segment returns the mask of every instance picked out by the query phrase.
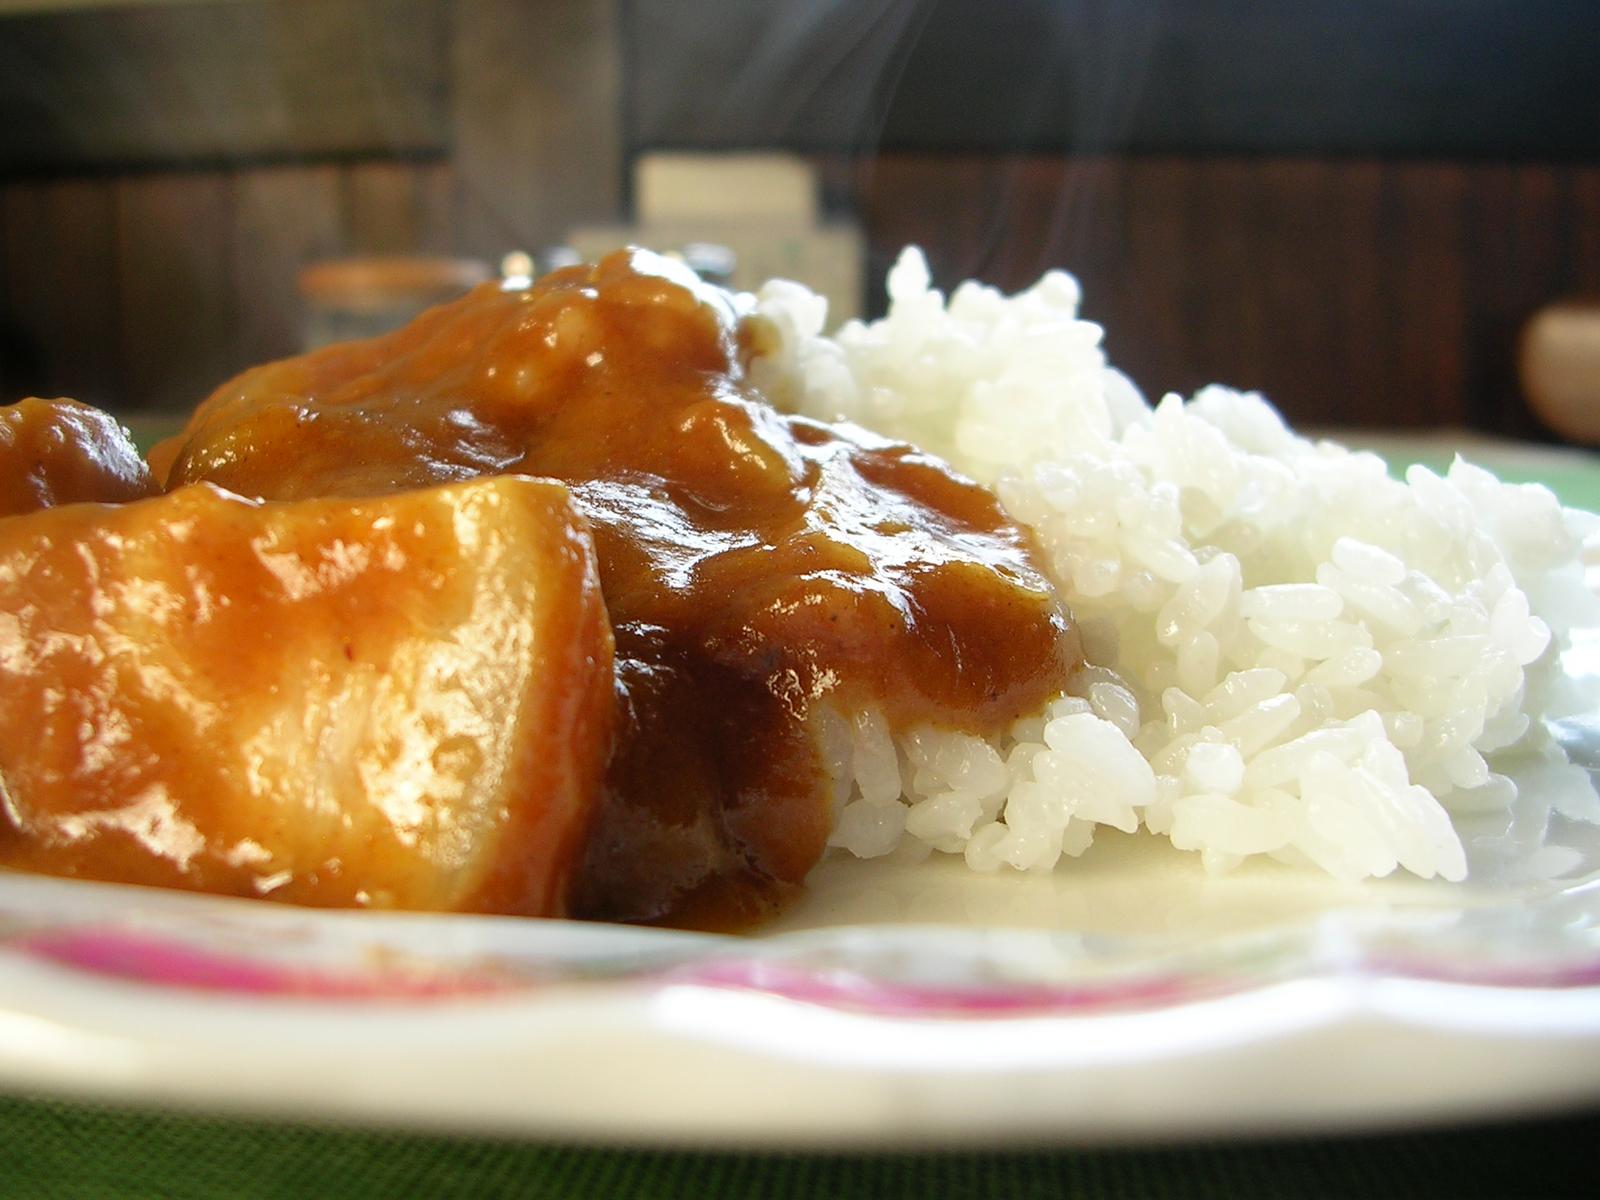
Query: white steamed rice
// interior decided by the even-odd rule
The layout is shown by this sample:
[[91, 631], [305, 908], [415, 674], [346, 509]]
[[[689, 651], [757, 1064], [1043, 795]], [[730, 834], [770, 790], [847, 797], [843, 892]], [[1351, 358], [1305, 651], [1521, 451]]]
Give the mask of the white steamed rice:
[[811, 416], [848, 419], [928, 448], [997, 492], [1012, 515], [1034, 531], [1055, 581], [1081, 623], [1090, 662], [1064, 695], [993, 743], [954, 731], [891, 730], [877, 711], [831, 718], [822, 733], [836, 767], [836, 845], [866, 857], [922, 847], [962, 854], [974, 869], [1047, 869], [1090, 846], [1097, 825], [1152, 830], [1222, 871], [1258, 854], [1356, 879], [1404, 870], [1458, 881], [1468, 869], [1460, 832], [1485, 817], [1505, 829], [1519, 805], [1518, 780], [1535, 779], [1542, 809], [1515, 821], [1524, 844], [1542, 837], [1549, 805], [1569, 819], [1600, 823], [1600, 804], [1587, 771], [1568, 763], [1539, 717], [1590, 705], [1561, 671], [1557, 655], [1572, 628], [1600, 625], [1600, 602], [1585, 588], [1578, 551], [1600, 528], [1600, 517], [1563, 508], [1545, 487], [1507, 484], [1459, 459], [1444, 477], [1417, 466], [1399, 483], [1376, 456], [1296, 436], [1261, 397], [1216, 387], [1149, 407], [1129, 380], [1106, 364], [1099, 327], [1078, 318], [1079, 286], [1059, 271], [1015, 297], [969, 282], [944, 303], [919, 252], [908, 249], [889, 276], [890, 315], [824, 336], [825, 301], [795, 283], [769, 283], [756, 303], [777, 333], [775, 349], [751, 368], [769, 396]]

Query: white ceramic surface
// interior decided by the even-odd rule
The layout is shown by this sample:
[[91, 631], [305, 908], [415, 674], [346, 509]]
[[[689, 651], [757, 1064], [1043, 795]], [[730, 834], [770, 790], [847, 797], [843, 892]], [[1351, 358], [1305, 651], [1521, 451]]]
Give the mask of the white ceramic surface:
[[740, 1146], [898, 1146], [1082, 1142], [1361, 1127], [1553, 1107], [1600, 1099], [1600, 890], [1588, 848], [1562, 879], [1440, 887], [1409, 880], [1347, 887], [1274, 866], [1213, 878], [1152, 838], [1114, 836], [1050, 877], [972, 877], [958, 861], [823, 864], [808, 899], [762, 936], [744, 939], [560, 922], [334, 913], [20, 876], [0, 876], [0, 1079], [5, 1085], [186, 1106], [603, 1141]]

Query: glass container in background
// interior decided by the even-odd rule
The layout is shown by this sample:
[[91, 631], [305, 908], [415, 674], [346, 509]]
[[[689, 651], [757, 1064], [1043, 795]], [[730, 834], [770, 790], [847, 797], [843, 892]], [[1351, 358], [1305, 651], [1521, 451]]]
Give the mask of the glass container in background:
[[455, 299], [478, 284], [496, 277], [488, 264], [471, 258], [416, 256], [335, 259], [314, 263], [300, 270], [297, 286], [303, 302], [302, 348], [310, 350], [337, 342], [376, 336], [399, 328], [430, 307]]

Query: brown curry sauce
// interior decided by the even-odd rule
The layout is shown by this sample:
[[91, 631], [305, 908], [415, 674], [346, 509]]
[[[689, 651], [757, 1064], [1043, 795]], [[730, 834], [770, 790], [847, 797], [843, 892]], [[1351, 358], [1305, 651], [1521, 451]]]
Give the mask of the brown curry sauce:
[[801, 881], [823, 852], [832, 815], [813, 727], [819, 708], [879, 707], [897, 729], [924, 723], [992, 735], [1057, 692], [1082, 659], [1075, 628], [1033, 560], [1032, 546], [989, 493], [918, 450], [859, 430], [778, 412], [751, 385], [745, 368], [763, 331], [723, 294], [654, 255], [633, 250], [553, 274], [524, 290], [487, 284], [394, 334], [254, 368], [217, 390], [151, 461], [169, 489], [203, 480], [254, 498], [369, 497], [493, 474], [516, 473], [563, 481], [593, 533], [602, 592], [615, 639], [616, 721], [609, 769], [569, 899], [573, 916], [723, 927], [750, 924]]

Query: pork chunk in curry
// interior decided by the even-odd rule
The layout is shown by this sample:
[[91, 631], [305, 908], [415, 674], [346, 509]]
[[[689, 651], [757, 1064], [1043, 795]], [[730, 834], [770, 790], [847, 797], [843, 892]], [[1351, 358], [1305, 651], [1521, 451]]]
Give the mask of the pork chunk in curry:
[[[1035, 563], [1032, 547], [991, 495], [927, 454], [852, 427], [777, 412], [748, 379], [762, 330], [730, 296], [649, 253], [630, 251], [517, 288], [487, 285], [392, 334], [258, 367], [223, 385], [199, 407], [183, 433], [151, 455], [170, 496], [126, 506], [147, 512], [203, 487], [284, 508], [315, 502], [330, 514], [499, 476], [532, 477], [562, 488], [592, 549], [615, 658], [606, 662], [608, 718], [603, 770], [583, 798], [582, 837], [550, 841], [538, 825], [483, 828], [496, 864], [525, 854], [527, 875], [548, 875], [548, 910], [595, 918], [717, 926], [749, 924], [794, 890], [823, 852], [833, 814], [816, 728], [822, 713], [877, 708], [898, 728], [927, 723], [992, 735], [1057, 692], [1081, 660], [1076, 630]], [[364, 888], [352, 877], [346, 903], [509, 910], [501, 894], [443, 881], [409, 890]], [[443, 568], [411, 567], [423, 581], [469, 569], [464, 551]], [[568, 655], [540, 669], [586, 673], [596, 656]], [[454, 731], [472, 754], [487, 754], [479, 726]], [[512, 737], [546, 749], [553, 734], [519, 727]], [[544, 686], [577, 693], [586, 687], [557, 672]], [[339, 782], [327, 802], [366, 804]], [[119, 511], [94, 510], [81, 518], [87, 530]], [[20, 769], [0, 766], [14, 795]]]

